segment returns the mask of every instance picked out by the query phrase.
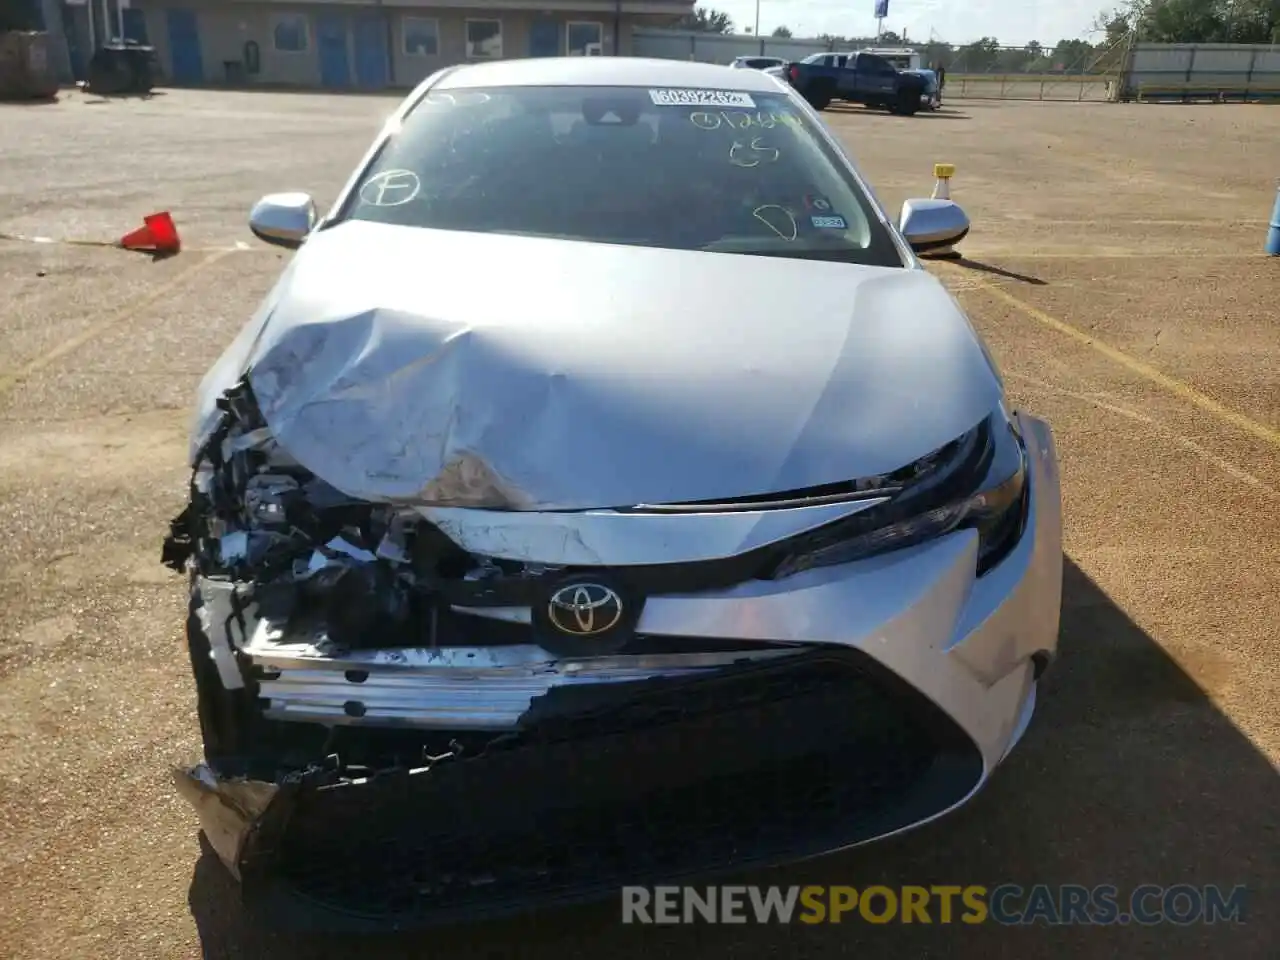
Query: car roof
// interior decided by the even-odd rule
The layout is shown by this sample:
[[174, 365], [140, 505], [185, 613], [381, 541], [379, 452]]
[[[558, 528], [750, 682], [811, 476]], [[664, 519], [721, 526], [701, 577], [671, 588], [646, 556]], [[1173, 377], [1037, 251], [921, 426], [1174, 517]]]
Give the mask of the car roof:
[[433, 86], [437, 89], [456, 89], [503, 86], [641, 86], [657, 88], [704, 88], [761, 93], [777, 93], [783, 90], [775, 79], [760, 72], [735, 70], [725, 65], [664, 59], [621, 57], [559, 57], [508, 60], [462, 66], [448, 72]]

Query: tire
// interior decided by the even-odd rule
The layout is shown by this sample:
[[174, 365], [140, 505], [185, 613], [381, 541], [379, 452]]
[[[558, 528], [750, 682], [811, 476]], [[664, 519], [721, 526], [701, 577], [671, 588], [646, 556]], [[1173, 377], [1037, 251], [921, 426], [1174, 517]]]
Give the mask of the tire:
[[912, 116], [917, 113], [920, 107], [920, 97], [917, 91], [907, 89], [899, 92], [890, 109], [893, 114], [903, 116]]
[[826, 109], [830, 105], [832, 98], [832, 92], [828, 87], [823, 86], [813, 88], [806, 96], [806, 99], [815, 110], [821, 111]]

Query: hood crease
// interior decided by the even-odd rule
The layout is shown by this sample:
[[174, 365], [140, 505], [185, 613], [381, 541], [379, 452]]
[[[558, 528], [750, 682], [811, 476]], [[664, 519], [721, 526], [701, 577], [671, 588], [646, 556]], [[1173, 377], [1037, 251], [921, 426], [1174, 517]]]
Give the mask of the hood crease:
[[202, 382], [195, 423], [207, 422], [221, 393], [247, 373], [274, 438], [295, 460], [341, 492], [361, 500], [523, 510], [570, 510], [734, 499], [842, 482], [896, 470], [957, 437], [997, 407], [1000, 382], [968, 320], [938, 281], [922, 270], [480, 234], [347, 222], [313, 236], [294, 258], [263, 306]]

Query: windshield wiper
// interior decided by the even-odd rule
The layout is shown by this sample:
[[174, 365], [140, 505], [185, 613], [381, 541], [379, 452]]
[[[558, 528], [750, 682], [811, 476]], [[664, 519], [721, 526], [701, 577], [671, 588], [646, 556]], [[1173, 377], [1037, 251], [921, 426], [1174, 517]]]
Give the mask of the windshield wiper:
[[817, 249], [813, 248], [789, 249], [777, 247], [764, 249], [739, 249], [716, 251], [742, 255], [844, 263], [867, 265], [877, 265], [873, 262], [858, 256], [865, 251], [850, 248], [830, 249]]

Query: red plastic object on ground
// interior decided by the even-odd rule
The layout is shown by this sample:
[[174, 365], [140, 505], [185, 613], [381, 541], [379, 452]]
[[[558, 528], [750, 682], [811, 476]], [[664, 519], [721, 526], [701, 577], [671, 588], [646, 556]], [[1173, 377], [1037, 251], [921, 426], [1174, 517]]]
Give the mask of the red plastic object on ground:
[[163, 211], [144, 217], [144, 226], [127, 234], [119, 240], [119, 245], [125, 249], [148, 251], [163, 254], [177, 253], [180, 249], [180, 239], [175, 225], [169, 212]]

